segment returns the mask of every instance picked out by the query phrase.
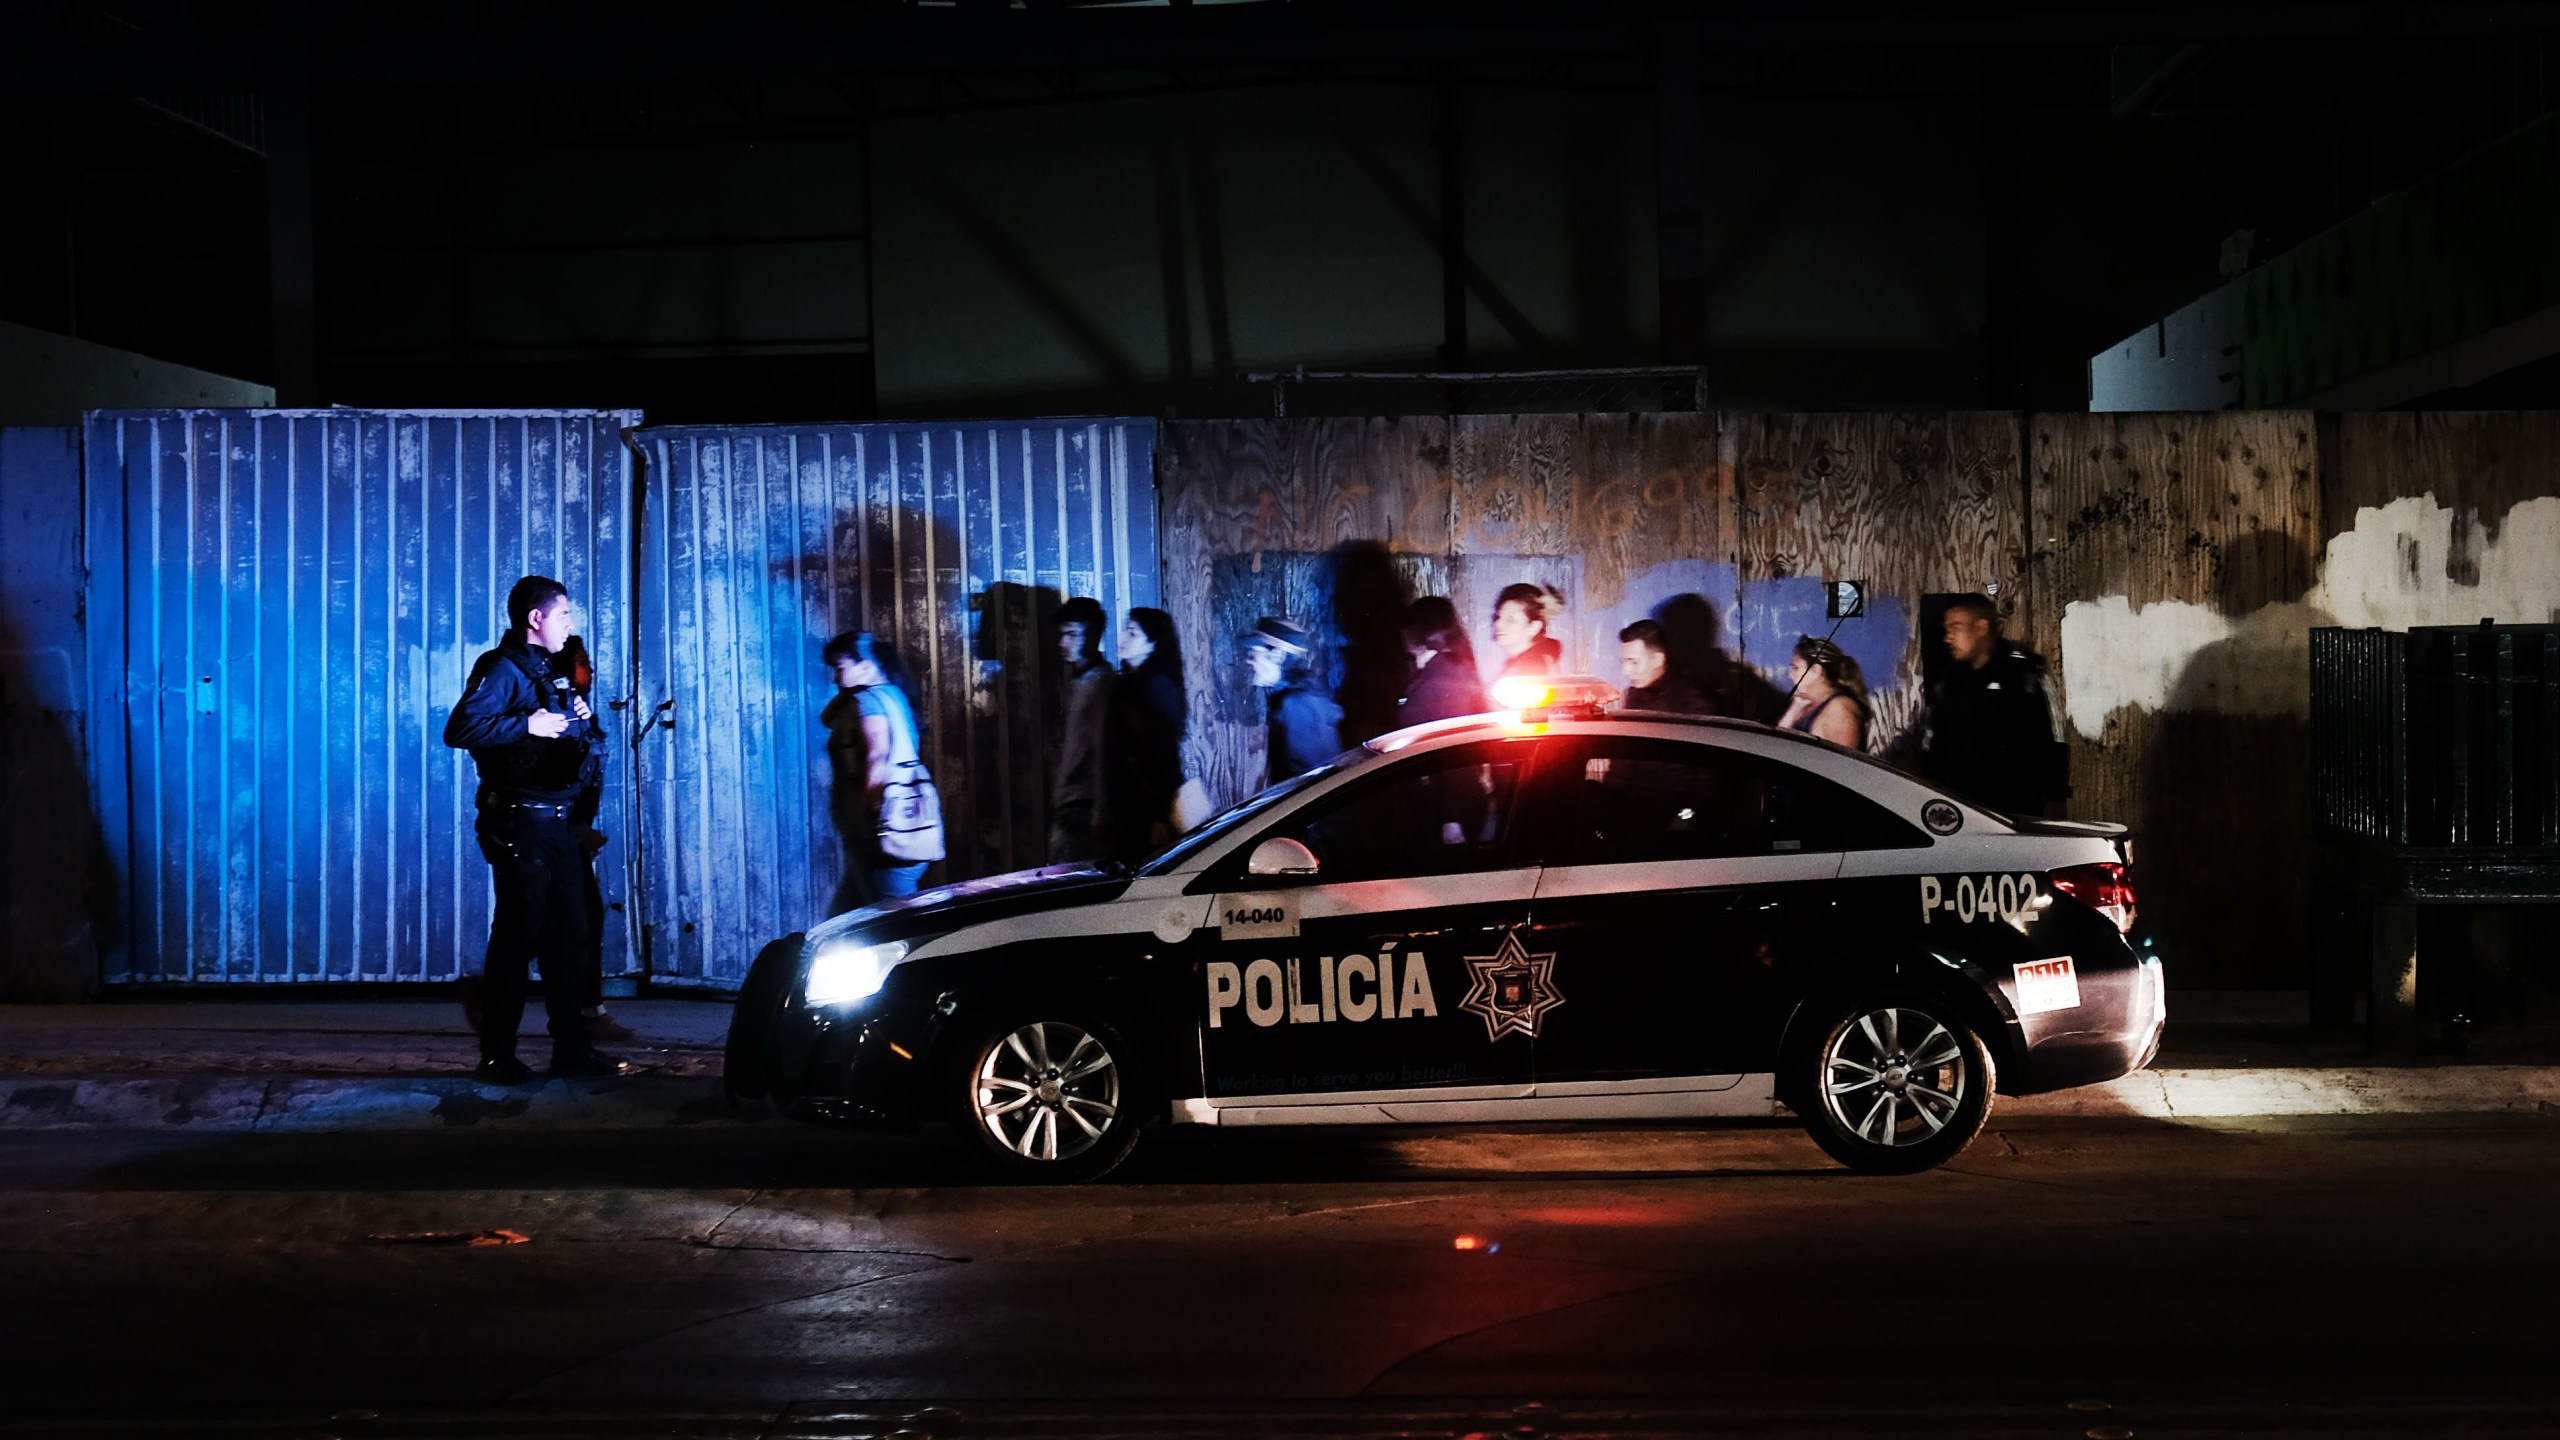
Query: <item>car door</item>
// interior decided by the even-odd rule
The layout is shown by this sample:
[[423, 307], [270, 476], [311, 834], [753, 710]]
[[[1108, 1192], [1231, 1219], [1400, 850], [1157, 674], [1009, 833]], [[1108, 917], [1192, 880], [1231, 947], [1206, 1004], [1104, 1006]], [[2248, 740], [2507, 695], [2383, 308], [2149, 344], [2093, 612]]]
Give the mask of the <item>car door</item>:
[[1798, 992], [1840, 867], [1857, 796], [1781, 760], [1713, 743], [1631, 737], [1584, 737], [1543, 767], [1537, 822], [1547, 862], [1534, 900], [1529, 950], [1546, 956], [1563, 1001], [1539, 1034], [1537, 1076], [1541, 1096], [1564, 1086], [1768, 1072], [1785, 1005]]
[[[1479, 742], [1395, 760], [1264, 827], [1203, 879], [1216, 892], [1196, 965], [1205, 1095], [1210, 1104], [1353, 1103], [1424, 1091], [1439, 1100], [1503, 1099], [1525, 1095], [1531, 1082], [1533, 1033], [1476, 993], [1477, 965], [1503, 951], [1527, 924], [1539, 868], [1521, 859], [1515, 824], [1535, 747], [1524, 739]], [[1296, 840], [1314, 854], [1318, 869], [1307, 876], [1251, 876], [1246, 867], [1253, 849], [1272, 838]]]

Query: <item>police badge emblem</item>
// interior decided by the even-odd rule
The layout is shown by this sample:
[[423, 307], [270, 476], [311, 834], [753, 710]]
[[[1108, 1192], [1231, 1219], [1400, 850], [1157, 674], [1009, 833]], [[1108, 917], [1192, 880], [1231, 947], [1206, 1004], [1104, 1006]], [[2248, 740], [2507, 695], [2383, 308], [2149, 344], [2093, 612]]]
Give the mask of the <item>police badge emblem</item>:
[[1472, 977], [1469, 992], [1459, 1007], [1484, 1019], [1489, 1043], [1510, 1032], [1536, 1038], [1546, 1013], [1566, 1002], [1553, 980], [1554, 953], [1530, 955], [1519, 942], [1516, 929], [1506, 932], [1494, 955], [1463, 957]]

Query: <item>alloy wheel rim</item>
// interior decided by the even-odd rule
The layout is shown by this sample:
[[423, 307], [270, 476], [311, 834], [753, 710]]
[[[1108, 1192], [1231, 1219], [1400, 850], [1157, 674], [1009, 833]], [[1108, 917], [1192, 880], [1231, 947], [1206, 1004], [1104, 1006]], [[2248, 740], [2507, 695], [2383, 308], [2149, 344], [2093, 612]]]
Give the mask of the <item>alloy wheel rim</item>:
[[1822, 1059], [1823, 1104], [1835, 1124], [1863, 1142], [1890, 1148], [1921, 1144], [1943, 1131], [1964, 1105], [1973, 1079], [1963, 1046], [1950, 1028], [1925, 1012], [1905, 1006], [1887, 1006], [1864, 1013], [1835, 1032]]
[[1034, 1021], [1009, 1033], [990, 1048], [977, 1070], [972, 1099], [979, 1124], [997, 1144], [1025, 1159], [1044, 1163], [1072, 1159], [1098, 1144], [1121, 1110], [1120, 1075], [1115, 1058], [1097, 1037], [1077, 1026], [1059, 1021]]

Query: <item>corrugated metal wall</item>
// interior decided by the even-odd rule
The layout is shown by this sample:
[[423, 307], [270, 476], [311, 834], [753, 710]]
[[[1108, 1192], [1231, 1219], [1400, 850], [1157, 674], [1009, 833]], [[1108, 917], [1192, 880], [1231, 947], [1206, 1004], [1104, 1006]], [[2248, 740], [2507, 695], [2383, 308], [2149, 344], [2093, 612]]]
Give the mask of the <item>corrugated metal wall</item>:
[[[107, 958], [110, 981], [257, 982], [442, 979], [476, 967], [486, 938], [490, 885], [471, 833], [472, 764], [441, 743], [441, 727], [474, 658], [502, 634], [504, 594], [522, 573], [549, 573], [571, 587], [599, 667], [598, 694], [628, 698], [631, 459], [618, 437], [635, 412], [107, 412], [90, 417], [85, 442], [96, 785], [110, 843], [124, 886], [128, 944]], [[615, 757], [600, 825], [615, 841], [602, 868], [608, 904], [624, 904], [629, 767]], [[624, 908], [608, 912], [606, 973], [633, 969]]]
[[676, 984], [735, 985], [761, 945], [823, 917], [842, 860], [827, 808], [829, 777], [819, 712], [834, 691], [819, 662], [827, 637], [863, 627], [896, 641], [910, 666], [949, 834], [948, 876], [993, 873], [1045, 861], [1045, 754], [1056, 663], [1044, 633], [1063, 595], [1095, 595], [1116, 623], [1131, 606], [1157, 604], [1152, 422], [1136, 419], [828, 427], [667, 427], [641, 431], [650, 463], [642, 530], [640, 697], [660, 724], [639, 744], [644, 922], [651, 975]]

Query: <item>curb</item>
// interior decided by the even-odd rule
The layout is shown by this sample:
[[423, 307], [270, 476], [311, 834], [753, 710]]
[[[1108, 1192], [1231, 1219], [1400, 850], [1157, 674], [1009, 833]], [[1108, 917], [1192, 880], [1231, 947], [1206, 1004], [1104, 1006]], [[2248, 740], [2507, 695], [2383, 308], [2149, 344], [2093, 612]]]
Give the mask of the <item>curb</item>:
[[[479, 1129], [515, 1131], [630, 1129], [739, 1122], [715, 1077], [645, 1075], [609, 1080], [548, 1080], [512, 1088], [480, 1084], [466, 1077], [266, 1078], [250, 1076], [0, 1077], [0, 1130], [186, 1130], [259, 1133], [324, 1133]], [[2451, 1114], [2560, 1114], [2560, 1067], [2479, 1065], [2429, 1068], [2289, 1068], [2152, 1070], [2090, 1087], [1997, 1101], [1999, 1118], [2210, 1120], [2298, 1117]]]
[[2026, 1097], [2001, 1097], [1994, 1115], [2072, 1118], [2133, 1118], [2180, 1120], [2329, 1116], [2560, 1112], [2560, 1067], [2523, 1065], [2469, 1065], [2436, 1067], [2152, 1069], [2092, 1086]]
[[0, 1078], [0, 1130], [189, 1130], [270, 1133], [309, 1133], [453, 1129], [570, 1130], [641, 1128], [729, 1121], [735, 1116], [716, 1078], [643, 1075], [618, 1079], [547, 1080], [516, 1087], [485, 1085], [464, 1077], [318, 1079], [221, 1076]]

